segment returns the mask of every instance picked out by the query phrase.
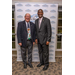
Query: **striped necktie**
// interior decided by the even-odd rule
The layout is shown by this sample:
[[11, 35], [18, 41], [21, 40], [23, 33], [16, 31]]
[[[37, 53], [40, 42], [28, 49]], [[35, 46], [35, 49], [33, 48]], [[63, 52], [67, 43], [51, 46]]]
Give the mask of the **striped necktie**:
[[31, 28], [29, 26], [29, 23], [27, 23], [27, 28]]

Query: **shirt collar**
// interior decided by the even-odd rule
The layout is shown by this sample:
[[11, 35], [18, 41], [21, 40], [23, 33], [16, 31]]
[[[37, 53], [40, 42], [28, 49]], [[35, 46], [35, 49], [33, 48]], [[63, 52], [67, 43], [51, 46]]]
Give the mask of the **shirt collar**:
[[[26, 20], [25, 23], [27, 24]], [[31, 23], [29, 22], [28, 22], [29, 24]]]
[[42, 17], [38, 19], [43, 19], [43, 17]]
[[[27, 22], [25, 20], [26, 26], [27, 28]], [[29, 24], [30, 27], [30, 22], [28, 22]]]

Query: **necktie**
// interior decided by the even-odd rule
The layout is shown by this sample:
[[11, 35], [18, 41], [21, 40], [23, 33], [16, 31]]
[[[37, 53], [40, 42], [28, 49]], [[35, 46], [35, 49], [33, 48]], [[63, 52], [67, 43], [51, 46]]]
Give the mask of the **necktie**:
[[27, 27], [28, 35], [27, 39], [31, 39], [31, 35], [29, 23], [27, 23]]
[[29, 28], [29, 23], [27, 23], [27, 27]]

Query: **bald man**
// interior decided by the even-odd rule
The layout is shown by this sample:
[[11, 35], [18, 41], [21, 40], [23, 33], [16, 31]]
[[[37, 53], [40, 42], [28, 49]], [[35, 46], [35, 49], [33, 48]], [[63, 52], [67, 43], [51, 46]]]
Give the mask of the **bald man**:
[[[33, 68], [32, 63], [31, 65], [32, 61], [32, 52], [33, 44], [35, 44], [35, 24], [31, 22], [30, 21], [31, 16], [30, 15], [28, 12], [26, 15], [25, 13], [25, 17], [24, 15], [25, 20], [18, 23], [17, 31], [17, 35], [18, 43], [21, 48], [21, 52], [22, 58], [24, 64], [24, 68], [27, 68], [27, 64], [31, 67], [29, 68]], [[28, 64], [27, 61], [26, 53], [28, 49]]]
[[38, 13], [38, 17], [40, 18], [36, 19], [35, 23], [36, 27], [36, 40], [35, 40], [37, 44], [38, 42], [38, 48], [39, 52], [40, 62], [37, 66], [37, 67], [41, 67], [43, 64], [44, 66], [43, 70], [47, 70], [49, 65], [49, 44], [51, 40], [51, 27], [50, 20], [47, 18], [43, 16], [43, 10], [41, 9], [39, 9], [37, 15]]

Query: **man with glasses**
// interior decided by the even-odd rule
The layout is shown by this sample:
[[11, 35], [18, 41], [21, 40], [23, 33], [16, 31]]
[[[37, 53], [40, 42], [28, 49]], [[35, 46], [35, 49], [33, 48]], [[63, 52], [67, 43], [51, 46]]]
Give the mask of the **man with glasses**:
[[[33, 69], [32, 63], [31, 65], [32, 61], [32, 54], [33, 44], [35, 44], [35, 24], [31, 22], [30, 21], [31, 16], [29, 15], [31, 14], [27, 13], [24, 18], [26, 19], [23, 21], [18, 23], [17, 34], [18, 42], [19, 46], [20, 44], [21, 50], [22, 59], [24, 63], [24, 68], [27, 68], [27, 64], [29, 65], [31, 69], [32, 67]], [[28, 48], [28, 63], [27, 62], [27, 59], [26, 54]]]

